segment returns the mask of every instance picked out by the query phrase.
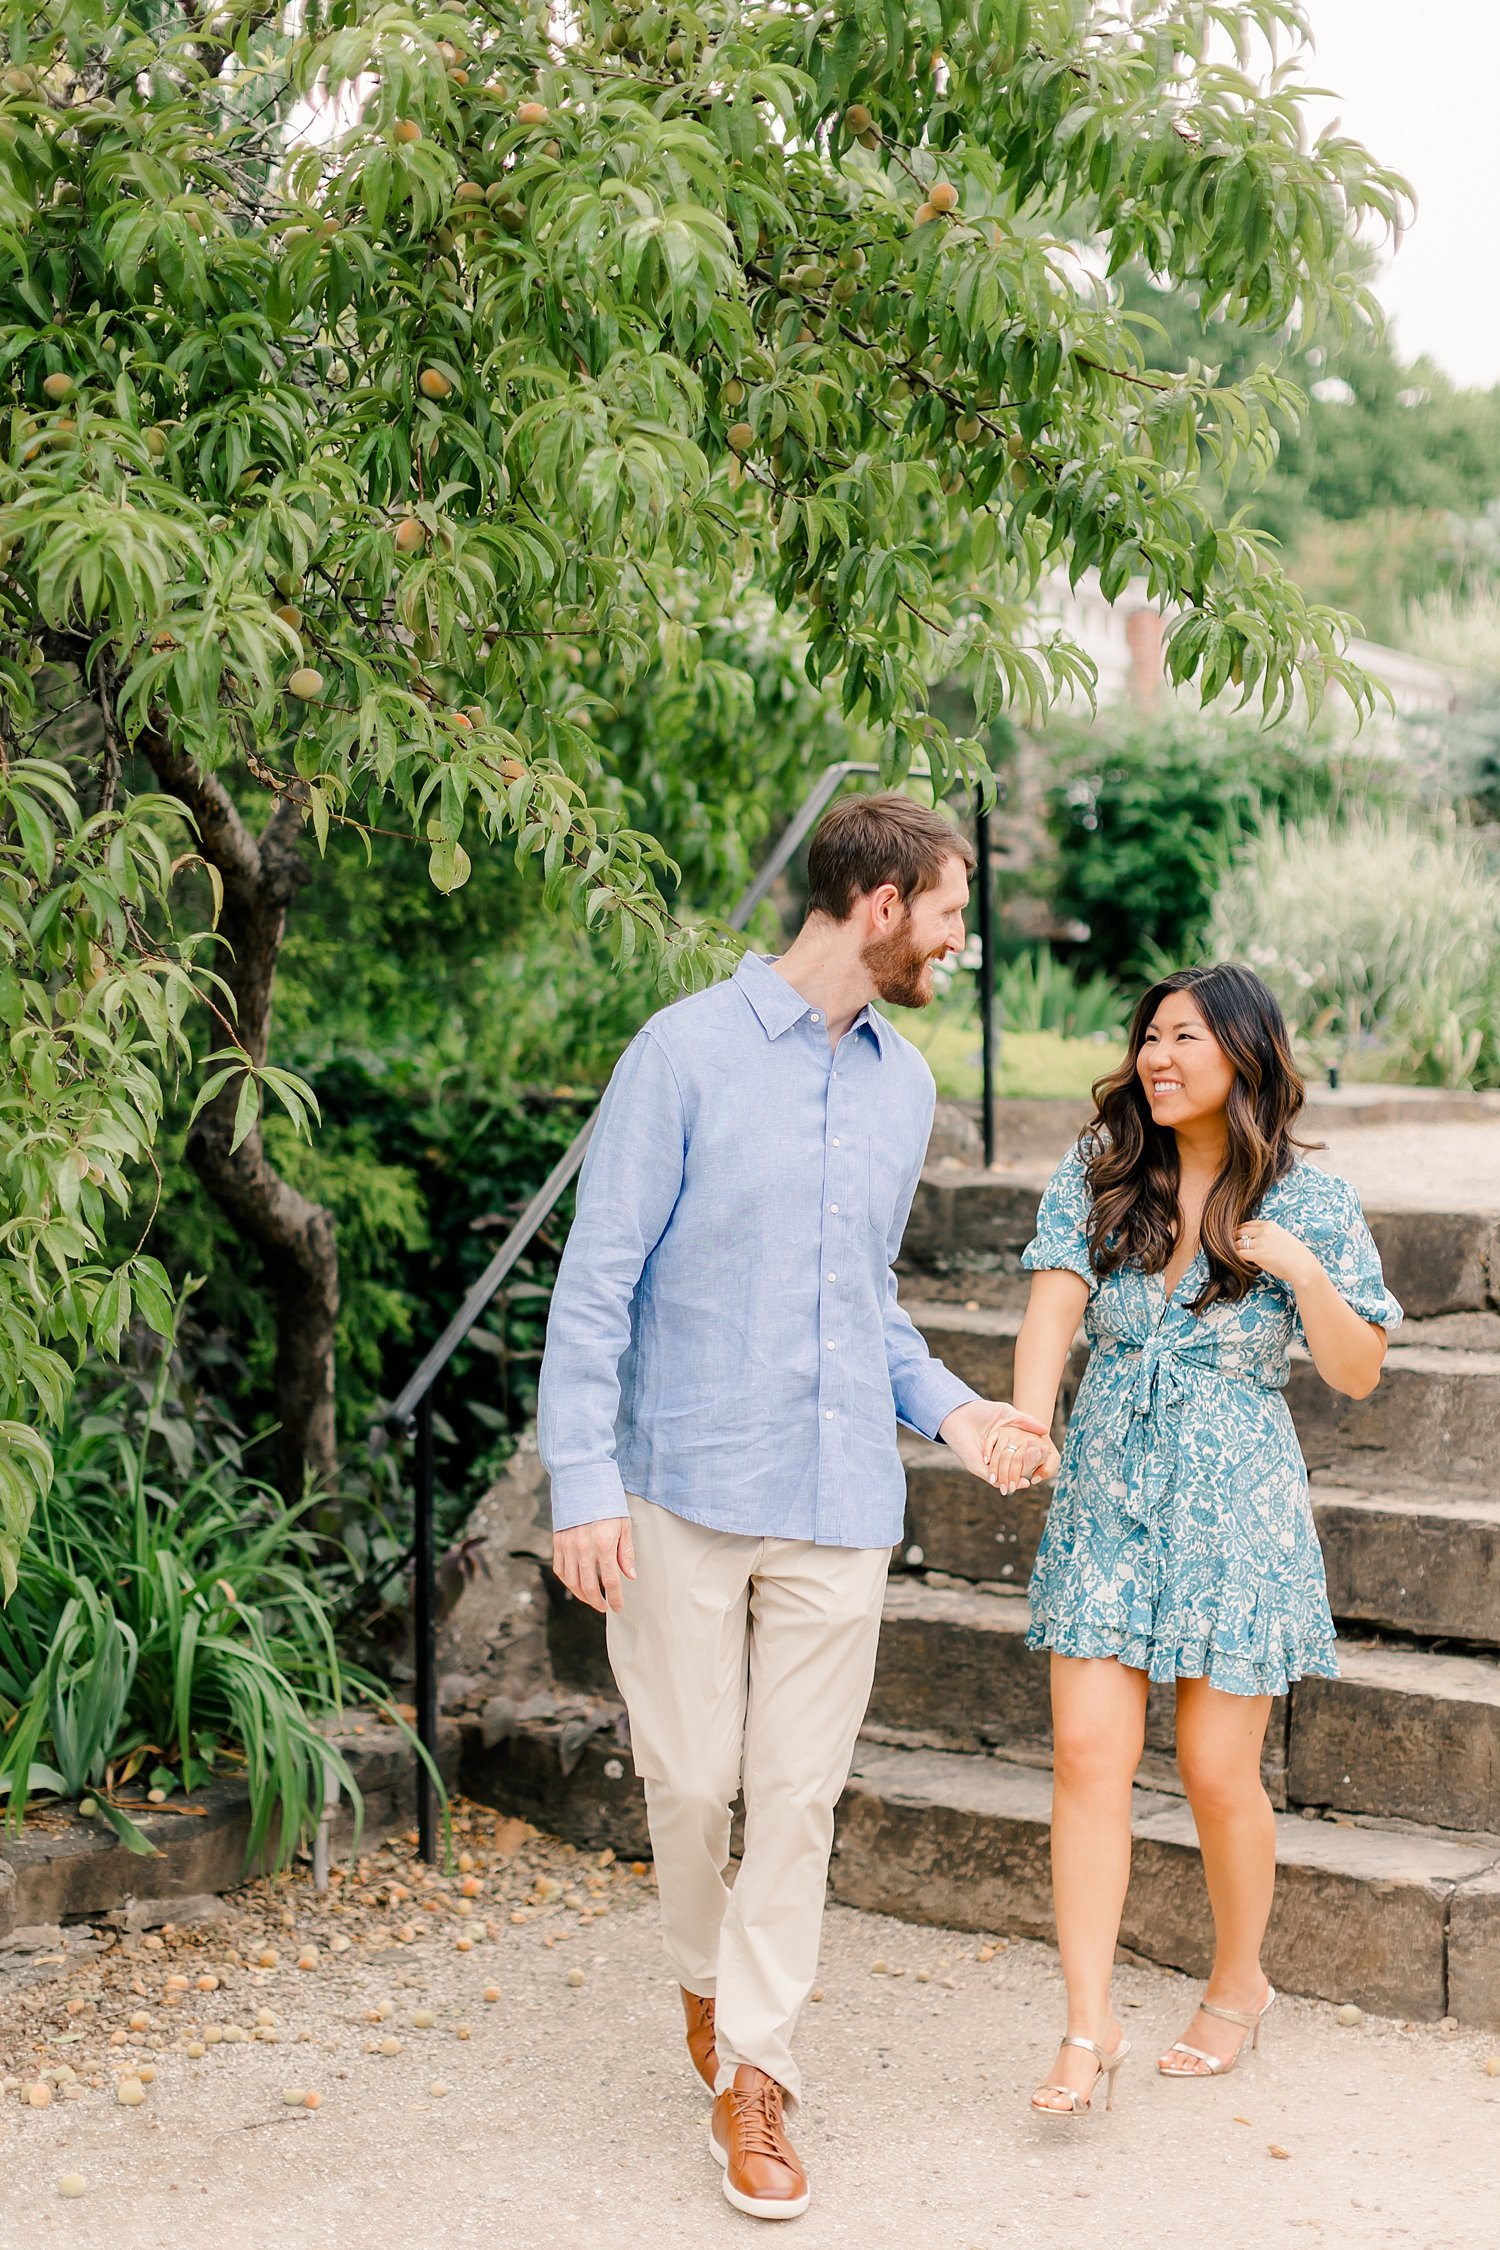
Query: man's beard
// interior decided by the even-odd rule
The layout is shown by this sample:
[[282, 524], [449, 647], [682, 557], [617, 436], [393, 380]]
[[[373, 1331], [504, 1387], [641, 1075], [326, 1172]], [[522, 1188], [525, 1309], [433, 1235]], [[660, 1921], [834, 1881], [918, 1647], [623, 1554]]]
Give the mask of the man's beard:
[[933, 999], [933, 966], [936, 956], [920, 948], [912, 939], [909, 908], [902, 923], [886, 937], [872, 941], [862, 949], [861, 958], [880, 999], [892, 1005], [911, 1008], [925, 1007]]

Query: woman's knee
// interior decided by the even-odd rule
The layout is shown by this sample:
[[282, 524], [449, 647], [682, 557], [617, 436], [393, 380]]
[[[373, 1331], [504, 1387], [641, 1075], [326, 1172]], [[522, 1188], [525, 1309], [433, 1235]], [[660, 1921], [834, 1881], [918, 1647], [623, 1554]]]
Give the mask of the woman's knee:
[[1177, 1747], [1177, 1764], [1184, 1787], [1194, 1811], [1213, 1817], [1233, 1816], [1268, 1804], [1257, 1759], [1240, 1754], [1226, 1754], [1222, 1745], [1198, 1745], [1180, 1740]]
[[1058, 1786], [1075, 1790], [1096, 1790], [1131, 1786], [1142, 1753], [1143, 1739], [1135, 1733], [1111, 1732], [1065, 1722], [1054, 1726], [1053, 1775]]

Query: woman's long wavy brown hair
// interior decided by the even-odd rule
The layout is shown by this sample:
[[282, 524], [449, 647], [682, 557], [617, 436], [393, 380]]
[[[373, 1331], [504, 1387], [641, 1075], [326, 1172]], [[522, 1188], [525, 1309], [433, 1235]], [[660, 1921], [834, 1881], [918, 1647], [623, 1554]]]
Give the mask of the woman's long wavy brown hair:
[[1228, 1143], [1225, 1163], [1204, 1204], [1200, 1235], [1209, 1277], [1191, 1305], [1196, 1314], [1216, 1301], [1241, 1299], [1259, 1273], [1236, 1252], [1236, 1230], [1255, 1214], [1266, 1191], [1292, 1168], [1299, 1145], [1291, 1130], [1305, 1100], [1305, 1085], [1295, 1066], [1285, 1020], [1273, 994], [1251, 970], [1232, 962], [1175, 971], [1149, 988], [1134, 1011], [1125, 1060], [1092, 1088], [1096, 1112], [1082, 1139], [1093, 1206], [1088, 1231], [1091, 1262], [1104, 1275], [1132, 1261], [1148, 1272], [1162, 1272], [1170, 1262], [1178, 1239], [1179, 1158], [1175, 1134], [1154, 1124], [1138, 1072], [1138, 1058], [1154, 1016], [1171, 993], [1189, 993], [1235, 1073], [1227, 1104]]

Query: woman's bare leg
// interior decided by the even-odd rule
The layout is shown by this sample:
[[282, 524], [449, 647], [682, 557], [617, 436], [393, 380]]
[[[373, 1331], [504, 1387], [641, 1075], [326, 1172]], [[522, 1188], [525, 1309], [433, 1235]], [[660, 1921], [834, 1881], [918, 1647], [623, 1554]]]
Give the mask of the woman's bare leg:
[[[1052, 1655], [1051, 1682], [1054, 1729], [1054, 1794], [1051, 1832], [1053, 1884], [1059, 1947], [1067, 1990], [1067, 2029], [1112, 2051], [1121, 2036], [1110, 1998], [1113, 1962], [1129, 1876], [1131, 1791], [1143, 1746], [1147, 1677], [1110, 1659], [1080, 1659]], [[1064, 2047], [1052, 2076], [1056, 2083], [1086, 2093], [1096, 2077], [1098, 2065], [1085, 2050]], [[1066, 2108], [1060, 2098], [1042, 2096], [1043, 2107]]]
[[[1177, 1695], [1177, 1760], [1197, 1828], [1215, 1929], [1215, 1957], [1204, 1996], [1218, 2005], [1248, 2012], [1263, 2006], [1268, 1985], [1259, 1956], [1273, 1898], [1275, 1871], [1275, 1816], [1261, 1779], [1260, 1760], [1272, 1698], [1228, 1694], [1199, 1679], [1181, 1679]], [[1248, 2035], [1237, 2025], [1199, 2012], [1183, 2036], [1188, 2043], [1227, 2062]], [[1168, 2067], [1188, 2075], [1203, 2075], [1204, 2066], [1180, 2054], [1168, 2058]]]

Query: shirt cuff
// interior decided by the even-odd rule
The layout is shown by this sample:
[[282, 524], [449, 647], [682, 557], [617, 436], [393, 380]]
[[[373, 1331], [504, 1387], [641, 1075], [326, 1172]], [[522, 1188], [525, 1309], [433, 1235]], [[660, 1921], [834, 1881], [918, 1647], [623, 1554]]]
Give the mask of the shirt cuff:
[[618, 1466], [613, 1459], [596, 1463], [583, 1463], [553, 1472], [551, 1479], [551, 1508], [553, 1529], [557, 1533], [601, 1521], [628, 1517], [630, 1512]]
[[936, 1440], [941, 1424], [955, 1409], [976, 1399], [978, 1394], [939, 1361], [931, 1360], [904, 1376], [895, 1400], [898, 1417], [925, 1437]]

